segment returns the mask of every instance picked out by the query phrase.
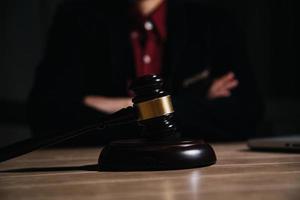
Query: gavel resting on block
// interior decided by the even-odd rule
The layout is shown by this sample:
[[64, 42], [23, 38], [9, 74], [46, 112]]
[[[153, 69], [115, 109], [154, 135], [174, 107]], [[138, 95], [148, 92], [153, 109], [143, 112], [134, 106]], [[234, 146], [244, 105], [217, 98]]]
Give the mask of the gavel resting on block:
[[125, 108], [113, 114], [106, 117], [99, 123], [76, 131], [48, 138], [40, 139], [31, 139], [11, 145], [0, 150], [0, 162], [19, 156], [37, 149], [55, 144], [83, 134], [96, 129], [103, 129], [107, 127], [137, 121], [143, 128], [141, 139], [131, 140], [122, 140], [113, 142], [106, 146], [102, 150], [98, 160], [99, 170], [114, 171], [154, 170], [165, 170], [201, 167], [211, 165], [216, 162], [216, 156], [214, 151], [210, 145], [201, 140], [181, 140], [174, 121], [173, 116], [174, 111], [171, 100], [171, 96], [167, 92], [163, 90], [163, 81], [158, 75], [148, 75], [140, 78], [133, 82], [131, 88], [135, 94], [132, 107]]

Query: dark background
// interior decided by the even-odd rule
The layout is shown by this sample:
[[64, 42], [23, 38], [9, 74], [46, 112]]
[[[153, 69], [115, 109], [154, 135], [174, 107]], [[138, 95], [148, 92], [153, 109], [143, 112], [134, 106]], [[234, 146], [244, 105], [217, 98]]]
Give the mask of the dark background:
[[[223, 6], [227, 9], [237, 13], [242, 22], [247, 34], [248, 54], [255, 71], [259, 87], [264, 99], [266, 106], [264, 121], [258, 130], [276, 134], [300, 134], [300, 98], [299, 61], [296, 54], [296, 44], [298, 41], [299, 29], [296, 20], [296, 0], [214, 0], [214, 2]], [[63, 0], [1, 0], [0, 3], [0, 146], [6, 145], [10, 143], [30, 137], [30, 132], [26, 123], [26, 99], [31, 88], [35, 69], [42, 57], [48, 29], [51, 23], [57, 4]]]

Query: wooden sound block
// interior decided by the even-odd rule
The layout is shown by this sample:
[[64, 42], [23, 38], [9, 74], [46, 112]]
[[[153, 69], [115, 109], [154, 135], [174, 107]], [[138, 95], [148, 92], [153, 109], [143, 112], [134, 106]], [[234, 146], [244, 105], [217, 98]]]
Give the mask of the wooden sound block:
[[192, 168], [208, 166], [214, 164], [216, 161], [216, 156], [212, 147], [201, 140], [181, 141], [162, 141], [140, 140], [125, 140], [114, 142], [104, 147], [99, 157], [98, 163], [100, 171], [130, 171], [163, 170], [168, 170]]

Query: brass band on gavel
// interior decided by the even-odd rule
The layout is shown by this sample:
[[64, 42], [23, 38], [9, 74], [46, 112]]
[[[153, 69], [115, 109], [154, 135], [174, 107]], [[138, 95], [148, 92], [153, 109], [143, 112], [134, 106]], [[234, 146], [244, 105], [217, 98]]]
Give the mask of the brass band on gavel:
[[170, 95], [168, 95], [163, 97], [162, 97], [147, 101], [140, 103], [137, 104], [138, 109], [139, 113], [139, 121], [145, 120], [153, 118], [158, 117], [169, 114], [174, 112], [174, 111]]

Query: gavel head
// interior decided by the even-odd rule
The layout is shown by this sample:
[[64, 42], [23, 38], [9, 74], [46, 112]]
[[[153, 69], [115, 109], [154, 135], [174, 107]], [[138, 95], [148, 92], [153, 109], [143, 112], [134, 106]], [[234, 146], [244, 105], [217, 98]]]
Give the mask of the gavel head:
[[156, 75], [147, 75], [140, 78], [133, 82], [131, 86], [131, 90], [135, 93], [135, 97], [133, 99], [134, 106], [138, 112], [138, 118], [139, 124], [144, 127], [143, 133], [143, 137], [153, 140], [164, 140], [177, 139], [179, 136], [174, 120], [173, 115], [174, 111], [170, 95], [163, 89], [164, 84], [162, 78]]

